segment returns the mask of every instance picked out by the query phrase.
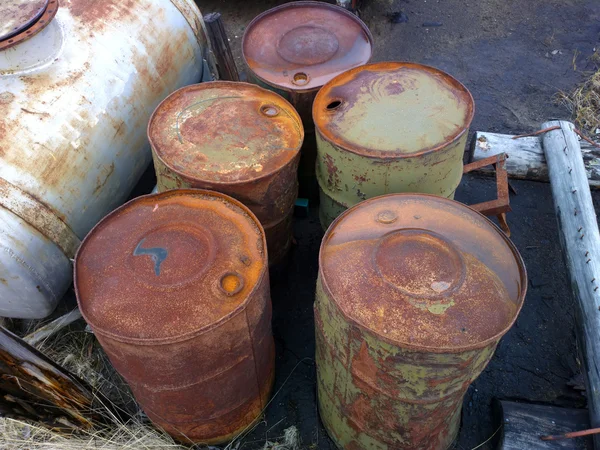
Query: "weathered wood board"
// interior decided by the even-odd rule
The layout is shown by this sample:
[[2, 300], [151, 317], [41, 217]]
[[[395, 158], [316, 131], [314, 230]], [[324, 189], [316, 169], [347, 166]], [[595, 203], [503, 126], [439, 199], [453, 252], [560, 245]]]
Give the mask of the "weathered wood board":
[[[563, 121], [545, 122], [541, 127], [546, 128], [559, 125], [560, 129], [550, 131], [544, 134], [542, 144], [548, 167], [548, 171], [557, 220], [559, 237], [569, 275], [570, 286], [577, 305], [577, 319], [576, 328], [586, 381], [586, 388], [591, 428], [600, 428], [600, 234], [579, 141], [571, 123]], [[596, 435], [594, 439], [594, 449], [600, 450], [600, 436]]]
[[[505, 166], [509, 177], [513, 178], [549, 182], [547, 163], [542, 145], [543, 136], [535, 136], [513, 139], [512, 135], [501, 134], [477, 131], [472, 142], [471, 155], [472, 161], [477, 161], [501, 153], [506, 153], [508, 157]], [[595, 188], [600, 187], [600, 149], [582, 140], [580, 144], [587, 178], [590, 186]], [[480, 170], [482, 172], [492, 172], [491, 168], [487, 167]]]
[[542, 441], [539, 437], [547, 435], [556, 435], [589, 428], [588, 411], [584, 410], [513, 402], [495, 400], [494, 407], [498, 423], [502, 425], [498, 447], [499, 450], [551, 450], [555, 449], [584, 450], [591, 449], [592, 437], [584, 437], [552, 441]]

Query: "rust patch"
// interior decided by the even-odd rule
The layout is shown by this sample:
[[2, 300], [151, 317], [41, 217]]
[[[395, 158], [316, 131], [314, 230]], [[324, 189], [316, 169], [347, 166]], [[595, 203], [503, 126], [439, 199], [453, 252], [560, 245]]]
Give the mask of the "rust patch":
[[134, 0], [106, 0], [104, 1], [81, 1], [69, 3], [68, 7], [72, 15], [81, 21], [87, 27], [97, 32], [105, 27], [107, 23], [110, 23], [112, 18], [119, 18], [120, 22], [129, 20], [134, 21], [137, 17], [135, 11], [139, 4]]
[[328, 183], [331, 188], [335, 189], [339, 189], [339, 178], [338, 174], [339, 170], [334, 161], [332, 155], [326, 154], [328, 155], [324, 155], [324, 162], [325, 162], [328, 174]]

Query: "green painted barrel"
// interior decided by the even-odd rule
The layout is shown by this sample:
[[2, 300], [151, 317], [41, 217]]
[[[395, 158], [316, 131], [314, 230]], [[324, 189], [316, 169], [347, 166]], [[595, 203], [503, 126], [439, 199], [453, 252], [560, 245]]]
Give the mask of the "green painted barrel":
[[523, 304], [527, 285], [525, 268], [519, 253], [507, 237], [485, 217], [459, 202], [437, 196], [421, 194], [392, 194], [367, 200], [344, 212], [327, 230], [321, 245], [315, 307], [317, 385], [320, 416], [329, 435], [340, 448], [351, 450], [447, 450], [458, 433], [463, 398], [470, 384], [488, 364], [500, 339], [512, 326]]
[[368, 198], [390, 193], [414, 192], [434, 194], [452, 199], [463, 175], [463, 157], [468, 131], [474, 112], [474, 103], [471, 94], [460, 82], [440, 70], [423, 65], [403, 62], [384, 62], [357, 67], [338, 76], [326, 84], [318, 93], [313, 104], [313, 117], [316, 129], [317, 147], [316, 175], [320, 194], [320, 219], [324, 230], [344, 210]]

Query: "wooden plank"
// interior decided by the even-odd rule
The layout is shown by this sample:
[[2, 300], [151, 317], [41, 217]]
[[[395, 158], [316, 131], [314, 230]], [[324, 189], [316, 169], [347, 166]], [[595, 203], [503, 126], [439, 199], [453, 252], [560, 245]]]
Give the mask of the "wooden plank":
[[[572, 291], [578, 305], [577, 324], [577, 332], [586, 380], [586, 389], [591, 428], [600, 427], [600, 235], [579, 141], [571, 123], [562, 120], [543, 123], [543, 128], [560, 125], [560, 129], [547, 132], [542, 139], [543, 148], [547, 163], [550, 182], [558, 224], [559, 236], [566, 262]], [[594, 449], [600, 450], [600, 437], [594, 437]]]
[[[106, 420], [93, 409], [94, 399], [101, 399], [103, 404], [110, 405], [100, 392], [94, 393], [90, 386], [52, 361], [18, 337], [0, 326], [0, 398], [0, 416], [40, 421], [48, 426], [59, 429], [90, 428], [94, 421], [101, 422]], [[115, 410], [112, 414], [120, 414]]]
[[562, 434], [573, 431], [589, 429], [589, 422], [587, 410], [538, 405], [495, 400], [494, 407], [498, 422], [502, 425], [498, 448], [500, 450], [550, 450], [554, 449], [587, 450], [591, 448], [592, 439], [588, 437], [550, 441], [543, 441], [539, 438], [545, 435]]
[[204, 20], [213, 53], [215, 57], [220, 80], [239, 81], [239, 75], [232, 54], [227, 36], [220, 13], [209, 13], [204, 16]]
[[[535, 136], [513, 139], [512, 135], [492, 133], [477, 131], [472, 142], [472, 160], [477, 161], [501, 153], [507, 153], [506, 169], [510, 178], [549, 182], [547, 163], [542, 146], [543, 136]], [[583, 158], [589, 185], [595, 188], [600, 187], [600, 149], [584, 141], [580, 141], [581, 151]], [[482, 168], [480, 172], [489, 173], [491, 168]]]

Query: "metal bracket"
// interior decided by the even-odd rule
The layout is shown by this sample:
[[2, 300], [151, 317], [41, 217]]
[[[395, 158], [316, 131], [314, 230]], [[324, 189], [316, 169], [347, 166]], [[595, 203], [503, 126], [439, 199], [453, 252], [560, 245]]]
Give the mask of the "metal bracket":
[[509, 192], [508, 177], [505, 165], [507, 157], [506, 153], [501, 153], [463, 166], [463, 174], [465, 174], [489, 165], [493, 166], [496, 174], [497, 194], [497, 199], [470, 205], [471, 208], [487, 216], [495, 215], [498, 219], [501, 228], [509, 238], [510, 236], [510, 230], [506, 218], [506, 213], [511, 211], [509, 200]]

